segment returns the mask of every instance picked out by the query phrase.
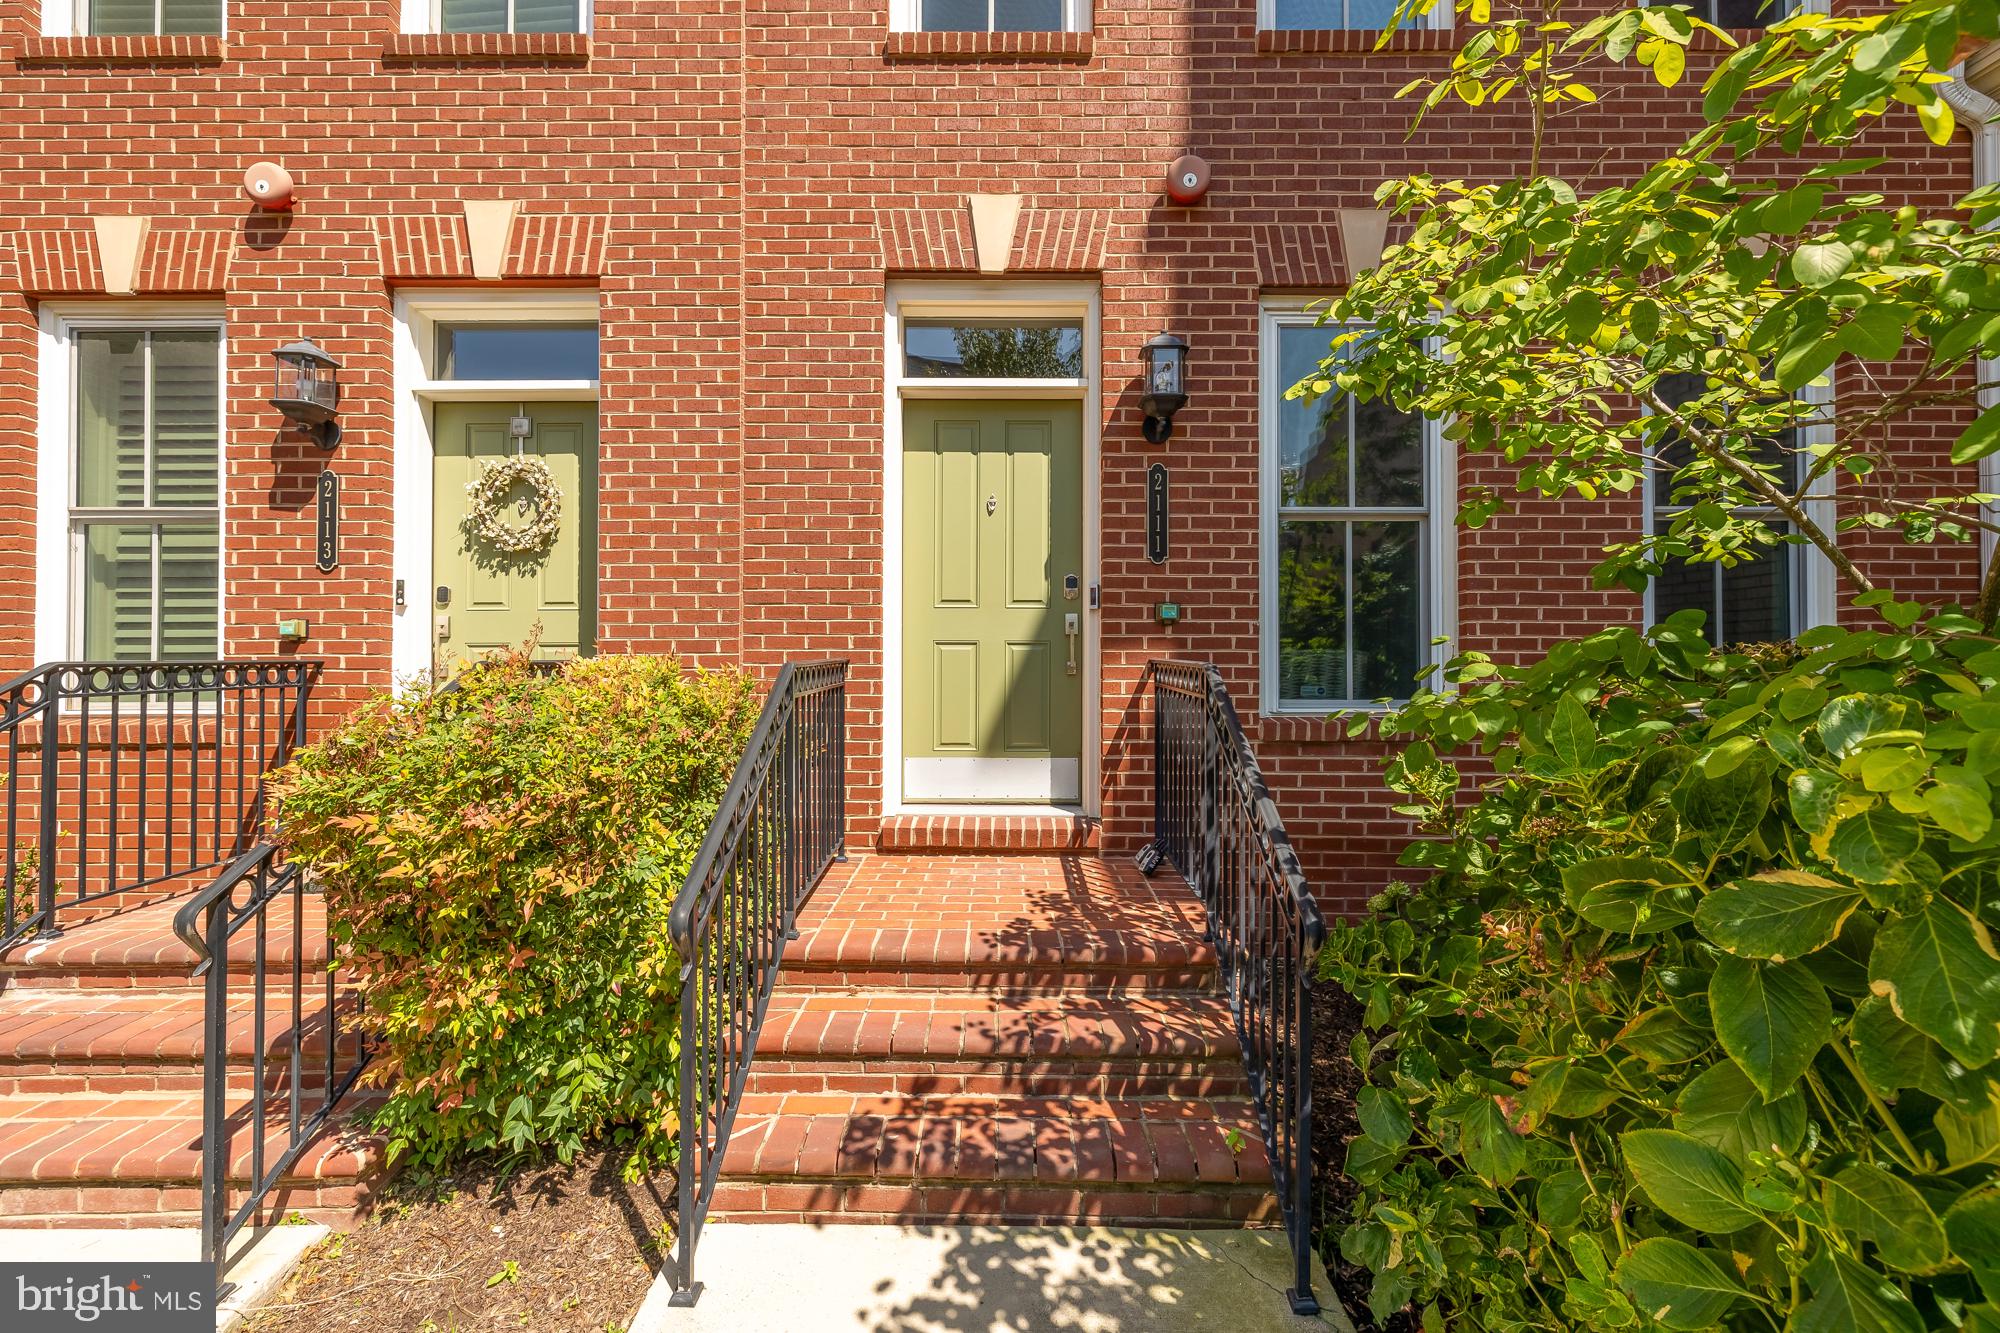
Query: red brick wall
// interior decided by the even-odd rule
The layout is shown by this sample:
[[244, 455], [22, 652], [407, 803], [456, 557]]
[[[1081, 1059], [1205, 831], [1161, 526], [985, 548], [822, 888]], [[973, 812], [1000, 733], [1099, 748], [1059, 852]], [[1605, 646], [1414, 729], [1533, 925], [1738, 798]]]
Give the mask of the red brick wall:
[[[1383, 877], [1401, 833], [1378, 789], [1378, 747], [1339, 742], [1320, 722], [1256, 720], [1258, 296], [1317, 276], [1273, 248], [1287, 239], [1329, 237], [1339, 208], [1367, 206], [1384, 176], [1422, 170], [1483, 178], [1520, 169], [1528, 135], [1517, 109], [1442, 109], [1413, 134], [1395, 89], [1448, 60], [1425, 35], [1376, 53], [1355, 42], [1258, 41], [1252, 3], [1099, 4], [1091, 41], [1016, 40], [994, 59], [967, 40], [887, 42], [884, 0], [718, 6], [690, 0], [600, 0], [588, 43], [416, 42], [396, 37], [396, 0], [231, 4], [230, 37], [211, 51], [128, 63], [33, 41], [35, 10], [0, 3], [0, 38], [28, 63], [0, 64], [0, 239], [80, 226], [91, 209], [153, 213], [164, 227], [218, 228], [231, 239], [224, 290], [230, 324], [230, 652], [271, 653], [279, 615], [310, 614], [336, 702], [387, 679], [391, 619], [391, 287], [375, 237], [379, 217], [457, 217], [460, 199], [519, 198], [528, 214], [601, 218], [602, 323], [600, 649], [678, 651], [694, 662], [773, 664], [806, 650], [852, 657], [856, 833], [864, 836], [881, 768], [881, 328], [886, 264], [936, 263], [954, 247], [883, 243], [879, 214], [962, 209], [968, 192], [1022, 193], [1030, 216], [1082, 239], [1019, 247], [1034, 267], [1095, 266], [1102, 278], [1104, 764], [1107, 847], [1126, 851], [1142, 838], [1150, 801], [1140, 720], [1129, 712], [1148, 655], [1213, 657], [1229, 676], [1314, 880], [1331, 905], [1348, 907]], [[1463, 645], [1523, 658], [1557, 637], [1639, 615], [1637, 599], [1589, 590], [1596, 548], [1637, 525], [1637, 507], [1536, 504], [1459, 540], [1459, 631]], [[33, 300], [3, 244], [0, 251], [0, 648], [17, 664], [32, 654]], [[312, 569], [310, 485], [321, 456], [280, 436], [266, 397], [270, 348], [306, 331], [343, 359], [345, 563], [331, 576]], [[1145, 562], [1140, 526], [1144, 466], [1162, 455], [1140, 440], [1133, 384], [1139, 343], [1168, 327], [1193, 343], [1192, 403], [1176, 422], [1174, 559], [1162, 569]], [[1550, 163], [1583, 183], [1609, 180], [1651, 157], [1693, 125], [1689, 98], [1631, 78], [1560, 125]], [[1876, 147], [1894, 157], [1879, 185], [1892, 195], [1940, 205], [1968, 181], [1967, 142], [1934, 150], [1900, 119]], [[1868, 541], [1868, 563], [1906, 593], [1965, 596], [1972, 558]], [[283, 161], [299, 176], [301, 209], [285, 227], [255, 219], [235, 188], [245, 164], [263, 156]], [[1169, 160], [1192, 149], [1214, 164], [1215, 187], [1197, 208], [1165, 205], [1158, 184]], [[1897, 441], [1913, 460], [1938, 465], [1954, 423], [1922, 416]], [[1188, 615], [1171, 633], [1151, 624], [1151, 604], [1172, 598]], [[1462, 482], [1508, 480], [1479, 459], [1466, 461]]]

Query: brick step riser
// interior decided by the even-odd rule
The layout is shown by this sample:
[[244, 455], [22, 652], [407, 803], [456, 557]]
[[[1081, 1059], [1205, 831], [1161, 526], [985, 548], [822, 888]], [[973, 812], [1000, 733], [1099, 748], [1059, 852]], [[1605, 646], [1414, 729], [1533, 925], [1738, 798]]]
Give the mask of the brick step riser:
[[[200, 1065], [153, 1066], [102, 1066], [65, 1069], [59, 1072], [15, 1073], [0, 1065], [0, 1096], [23, 1095], [58, 1096], [77, 1094], [115, 1095], [198, 1091], [205, 1085]], [[267, 1069], [264, 1087], [274, 1095], [288, 1095], [290, 1088], [288, 1066], [278, 1063]], [[247, 1064], [240, 1070], [233, 1069], [226, 1085], [231, 1093], [248, 1093], [255, 1085]], [[310, 1063], [301, 1086], [306, 1095], [315, 1095], [325, 1082]]]
[[1036, 1224], [1080, 1223], [1171, 1228], [1279, 1225], [1277, 1198], [1268, 1190], [1253, 1188], [1164, 1189], [1148, 1191], [1117, 1187], [1079, 1188], [1059, 1182], [1025, 1181], [1018, 1184], [963, 1185], [946, 1182], [908, 1185], [790, 1178], [781, 1180], [725, 1179], [717, 1184], [709, 1220], [748, 1222], [812, 1222], [864, 1224], [932, 1223], [959, 1224], [990, 1222]]
[[1125, 995], [1213, 994], [1218, 975], [1212, 967], [1150, 970], [1084, 968], [1073, 970], [1027, 969], [1005, 964], [982, 970], [947, 970], [845, 969], [787, 962], [780, 970], [775, 988], [782, 991], [850, 993], [879, 989], [972, 991], [1003, 998], [1078, 995], [1109, 997]]
[[[201, 1223], [201, 1190], [192, 1183], [146, 1184], [122, 1183], [102, 1184], [63, 1182], [42, 1185], [0, 1188], [0, 1232], [9, 1227], [199, 1227]], [[375, 1193], [375, 1181], [278, 1185], [258, 1212], [260, 1224], [281, 1224], [294, 1214], [335, 1227], [352, 1225]], [[229, 1200], [232, 1210], [243, 1202], [240, 1183]]]
[[[127, 964], [102, 968], [74, 967], [52, 968], [0, 968], [0, 991], [42, 989], [201, 991], [205, 984], [205, 977], [194, 975], [190, 967], [137, 968]], [[241, 964], [232, 970], [229, 989], [233, 993], [251, 990], [255, 981]], [[281, 973], [273, 973], [267, 983], [274, 992], [290, 993], [290, 966], [285, 964]], [[304, 971], [309, 997], [314, 980], [324, 976], [324, 959], [307, 961]]]
[[1248, 1081], [1234, 1061], [1206, 1065], [1048, 1065], [1013, 1062], [906, 1063], [890, 1062], [759, 1061], [752, 1064], [745, 1095], [800, 1093], [837, 1093], [861, 1096], [1082, 1097], [1104, 1100], [1159, 1098], [1239, 1098], [1247, 1095]]

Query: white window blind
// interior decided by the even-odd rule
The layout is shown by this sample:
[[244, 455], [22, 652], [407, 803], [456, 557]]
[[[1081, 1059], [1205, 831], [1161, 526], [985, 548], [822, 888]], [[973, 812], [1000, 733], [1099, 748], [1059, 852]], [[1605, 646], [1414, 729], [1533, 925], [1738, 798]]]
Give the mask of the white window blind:
[[220, 653], [220, 331], [205, 329], [88, 329], [76, 333], [76, 397], [71, 527], [75, 557], [80, 652], [91, 660], [211, 659]]

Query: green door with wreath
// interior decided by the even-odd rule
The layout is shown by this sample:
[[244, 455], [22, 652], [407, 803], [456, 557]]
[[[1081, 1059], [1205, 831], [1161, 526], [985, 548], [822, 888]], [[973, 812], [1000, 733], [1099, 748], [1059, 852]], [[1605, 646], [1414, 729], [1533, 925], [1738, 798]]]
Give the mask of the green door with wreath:
[[[594, 403], [441, 403], [434, 406], [434, 585], [429, 591], [438, 671], [449, 677], [469, 661], [537, 639], [536, 658], [553, 659], [589, 653], [594, 638], [596, 529], [596, 413]], [[535, 531], [536, 517], [546, 499], [531, 479], [494, 487], [496, 501], [477, 511], [469, 488], [489, 469], [519, 456], [541, 460], [559, 492], [553, 531]], [[528, 420], [528, 434], [517, 439], [510, 427], [516, 416]]]

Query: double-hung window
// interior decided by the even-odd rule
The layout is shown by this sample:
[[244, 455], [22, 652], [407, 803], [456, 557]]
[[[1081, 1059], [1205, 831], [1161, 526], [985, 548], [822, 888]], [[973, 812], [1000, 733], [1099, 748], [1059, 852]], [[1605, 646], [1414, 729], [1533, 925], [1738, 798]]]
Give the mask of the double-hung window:
[[1090, 32], [1092, 24], [1090, 0], [891, 0], [892, 28], [903, 31], [996, 33], [1050, 31]]
[[[1729, 566], [1716, 562], [1671, 561], [1652, 582], [1649, 620], [1656, 623], [1682, 610], [1697, 609], [1705, 613], [1704, 634], [1714, 644], [1782, 642], [1795, 636], [1821, 619], [1818, 558], [1807, 546], [1785, 543], [1762, 548], [1754, 557]], [[1649, 477], [1649, 505], [1655, 532], [1662, 532], [1689, 507], [1674, 496], [1674, 477], [1693, 457], [1692, 447], [1670, 435], [1662, 440]], [[1814, 429], [1810, 424], [1758, 442], [1754, 457], [1776, 468], [1778, 482], [1789, 490], [1797, 486], [1806, 455], [1800, 452], [1800, 431]], [[1664, 377], [1658, 386], [1661, 399], [1675, 408], [1703, 392], [1702, 376], [1684, 374]], [[1738, 516], [1760, 520], [1780, 535], [1792, 532], [1790, 523], [1774, 509], [1754, 507], [1737, 510]]]
[[223, 0], [77, 0], [77, 30], [88, 36], [219, 35], [223, 30]]
[[431, 0], [435, 7], [433, 11], [435, 30], [442, 33], [577, 33], [585, 31], [588, 0]]
[[71, 650], [90, 660], [130, 661], [208, 659], [220, 656], [221, 598], [220, 536], [222, 329], [213, 322], [182, 326], [76, 328], [72, 334], [69, 515]]
[[1309, 403], [1285, 398], [1286, 390], [1312, 372], [1342, 329], [1316, 324], [1311, 316], [1267, 309], [1262, 342], [1263, 562], [1263, 671], [1266, 711], [1310, 711], [1409, 696], [1418, 674], [1436, 660], [1433, 640], [1443, 632], [1448, 595], [1439, 514], [1446, 487], [1440, 466], [1443, 445], [1433, 422], [1380, 401], [1361, 401], [1336, 389]]
[[1720, 28], [1760, 29], [1777, 22], [1802, 8], [1795, 0], [1694, 0], [1690, 12]]
[[[1353, 30], [1378, 31], [1388, 27], [1399, 6], [1399, 0], [1258, 0], [1259, 28], [1266, 30], [1290, 31], [1303, 30]], [[1403, 26], [1416, 29], [1449, 27], [1451, 8], [1450, 0], [1439, 0], [1430, 13], [1415, 16]]]

